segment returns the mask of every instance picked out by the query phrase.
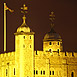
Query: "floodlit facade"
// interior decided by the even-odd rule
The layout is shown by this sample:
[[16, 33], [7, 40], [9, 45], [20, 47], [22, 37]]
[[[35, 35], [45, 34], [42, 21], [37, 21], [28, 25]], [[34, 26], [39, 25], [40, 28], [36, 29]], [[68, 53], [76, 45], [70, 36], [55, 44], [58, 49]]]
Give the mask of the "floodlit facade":
[[[49, 31], [44, 37], [43, 42], [43, 51], [34, 50], [34, 34], [35, 34], [29, 27], [26, 23], [25, 20], [26, 18], [24, 14], [23, 18], [23, 22], [21, 26], [16, 29], [18, 30], [14, 33], [15, 37], [15, 51], [4, 52], [0, 52], [0, 77], [77, 77], [77, 52], [67, 52], [69, 51], [64, 52], [63, 49], [62, 39], [60, 35], [54, 31], [53, 27], [51, 27], [50, 33]], [[51, 17], [52, 25], [53, 25], [54, 16], [52, 12]], [[23, 14], [26, 9], [27, 11], [27, 8], [24, 4], [23, 9]]]

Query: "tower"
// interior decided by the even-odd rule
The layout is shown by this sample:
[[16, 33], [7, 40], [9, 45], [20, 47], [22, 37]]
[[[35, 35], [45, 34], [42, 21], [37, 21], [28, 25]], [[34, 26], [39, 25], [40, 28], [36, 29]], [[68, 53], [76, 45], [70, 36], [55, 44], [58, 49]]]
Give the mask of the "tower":
[[49, 32], [44, 36], [43, 43], [43, 48], [44, 52], [50, 52], [52, 55], [54, 51], [57, 51], [58, 53], [63, 50], [62, 41], [61, 37], [58, 33], [57, 34], [53, 28], [54, 24], [55, 17], [54, 12], [51, 12], [50, 16], [51, 24], [51, 28], [50, 32]]
[[24, 4], [22, 8], [21, 9], [22, 11], [20, 12], [24, 14], [23, 18], [23, 22], [21, 26], [18, 28], [16, 33], [14, 33], [15, 35], [15, 53], [16, 51], [15, 56], [16, 70], [16, 76], [19, 77], [33, 77], [33, 71], [34, 65], [33, 67], [34, 56], [33, 58], [34, 54], [34, 32], [32, 32], [28, 25], [27, 25], [25, 21], [26, 17], [25, 14], [27, 13], [27, 9], [28, 9], [25, 4]]

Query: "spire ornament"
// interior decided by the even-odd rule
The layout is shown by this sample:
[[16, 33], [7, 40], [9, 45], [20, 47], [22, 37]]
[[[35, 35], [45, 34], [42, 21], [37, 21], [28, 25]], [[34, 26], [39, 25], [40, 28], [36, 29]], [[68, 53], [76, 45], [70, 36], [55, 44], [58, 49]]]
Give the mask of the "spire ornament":
[[28, 8], [29, 7], [26, 7], [25, 3], [22, 8], [21, 6], [21, 13], [23, 13], [24, 14], [22, 18], [23, 18], [23, 24], [20, 26], [24, 26], [24, 23], [27, 27], [25, 20], [26, 20], [26, 15]]
[[54, 24], [55, 17], [54, 12], [51, 12], [50, 16], [49, 14], [50, 18], [49, 18], [51, 21], [51, 28], [53, 28]]

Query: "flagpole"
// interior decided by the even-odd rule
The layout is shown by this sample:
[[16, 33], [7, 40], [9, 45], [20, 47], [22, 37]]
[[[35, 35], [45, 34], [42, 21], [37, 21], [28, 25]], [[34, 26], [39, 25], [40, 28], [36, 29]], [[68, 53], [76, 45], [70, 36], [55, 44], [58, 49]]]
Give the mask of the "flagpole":
[[4, 53], [6, 50], [6, 7], [5, 9], [6, 3], [4, 3]]

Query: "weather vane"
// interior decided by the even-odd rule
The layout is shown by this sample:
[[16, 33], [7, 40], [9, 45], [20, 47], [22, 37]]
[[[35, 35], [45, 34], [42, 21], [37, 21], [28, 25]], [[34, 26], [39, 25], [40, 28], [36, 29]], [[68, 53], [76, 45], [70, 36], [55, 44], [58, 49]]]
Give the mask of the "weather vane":
[[25, 15], [27, 12], [28, 9], [24, 3], [23, 7], [21, 7], [21, 13], [25, 14], [24, 15], [22, 18], [23, 18], [23, 24], [20, 26], [24, 26], [24, 24], [27, 25], [25, 21], [26, 18]]
[[23, 13], [25, 15], [26, 14], [28, 9], [24, 3], [23, 7], [21, 7], [21, 13]]
[[55, 17], [54, 12], [51, 12], [50, 16], [49, 14], [50, 18], [49, 18], [51, 21], [51, 27], [55, 26], [54, 25], [54, 23]]

